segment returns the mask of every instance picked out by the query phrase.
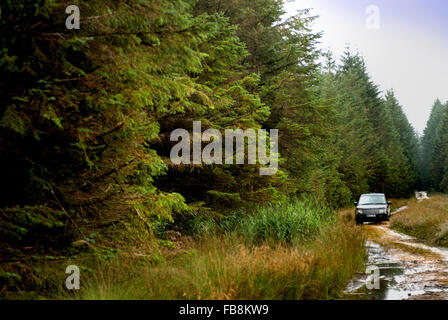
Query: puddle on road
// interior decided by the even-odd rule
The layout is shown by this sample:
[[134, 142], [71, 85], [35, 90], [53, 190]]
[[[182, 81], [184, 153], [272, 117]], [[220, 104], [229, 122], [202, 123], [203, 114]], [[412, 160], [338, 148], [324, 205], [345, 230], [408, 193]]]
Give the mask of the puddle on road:
[[366, 248], [368, 255], [368, 261], [366, 265], [370, 266], [374, 265], [378, 267], [380, 271], [380, 289], [376, 289], [368, 290], [366, 287], [367, 275], [361, 275], [350, 282], [345, 292], [358, 296], [363, 299], [386, 300], [400, 300], [408, 297], [408, 293], [400, 290], [396, 288], [401, 281], [404, 274], [404, 267], [401, 262], [387, 254], [381, 245], [371, 241], [366, 241]]
[[437, 276], [440, 271], [439, 267], [433, 263], [421, 261], [402, 261], [392, 255], [379, 244], [372, 241], [366, 241], [366, 248], [368, 255], [368, 259], [367, 266], [377, 266], [380, 271], [380, 288], [376, 289], [368, 290], [366, 286], [367, 275], [360, 275], [351, 281], [345, 291], [349, 298], [368, 300], [402, 300], [411, 298], [422, 295], [430, 296], [445, 292], [448, 292], [448, 286], [442, 287]]
[[[448, 249], [428, 246], [415, 238], [392, 230], [387, 227], [377, 226], [377, 228], [383, 232], [383, 237], [392, 244], [395, 243], [425, 250], [434, 254], [440, 258], [427, 258], [397, 249], [386, 249], [378, 243], [373, 241], [366, 241], [366, 248], [368, 256], [368, 261], [365, 266], [378, 266], [380, 273], [380, 288], [371, 290], [367, 289], [366, 282], [368, 279], [368, 274], [358, 274], [348, 285], [345, 291], [347, 299], [380, 300], [428, 299], [448, 299]], [[392, 214], [395, 214], [406, 209], [408, 207], [401, 207]]]

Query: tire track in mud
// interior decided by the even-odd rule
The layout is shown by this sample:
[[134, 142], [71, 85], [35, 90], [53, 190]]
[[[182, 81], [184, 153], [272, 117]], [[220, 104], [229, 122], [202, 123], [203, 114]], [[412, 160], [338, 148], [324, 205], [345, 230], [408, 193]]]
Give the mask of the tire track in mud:
[[[366, 282], [370, 281], [367, 274], [358, 274], [350, 282], [345, 291], [347, 299], [402, 300], [409, 299], [413, 300], [434, 299], [448, 300], [448, 249], [433, 247], [423, 244], [417, 239], [390, 229], [388, 223], [383, 225], [367, 225], [361, 226], [368, 235], [366, 246], [368, 257], [367, 266], [375, 266], [379, 268], [380, 284], [379, 289], [367, 289]], [[393, 213], [397, 213], [407, 208], [403, 207]]]

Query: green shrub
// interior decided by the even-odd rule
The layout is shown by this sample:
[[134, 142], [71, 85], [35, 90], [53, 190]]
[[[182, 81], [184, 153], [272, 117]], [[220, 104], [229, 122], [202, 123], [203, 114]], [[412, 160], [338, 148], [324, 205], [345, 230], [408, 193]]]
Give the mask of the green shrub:
[[[243, 218], [236, 223], [234, 230], [244, 238], [252, 243], [257, 244], [267, 241], [271, 241], [289, 243], [306, 240], [312, 238], [318, 234], [323, 226], [333, 222], [335, 217], [331, 209], [314, 198], [310, 197], [305, 197], [301, 199], [294, 199], [287, 203], [262, 207], [258, 208], [254, 213]], [[232, 217], [233, 223], [235, 223], [235, 217]]]
[[62, 211], [56, 210], [42, 206], [27, 206], [21, 207], [17, 206], [12, 208], [4, 208], [0, 209], [0, 253], [11, 255], [11, 250], [10, 246], [21, 247], [31, 246], [35, 247], [37, 241], [38, 245], [37, 250], [44, 251], [53, 248], [67, 248], [73, 239], [73, 234], [67, 229], [66, 222], [67, 218]]

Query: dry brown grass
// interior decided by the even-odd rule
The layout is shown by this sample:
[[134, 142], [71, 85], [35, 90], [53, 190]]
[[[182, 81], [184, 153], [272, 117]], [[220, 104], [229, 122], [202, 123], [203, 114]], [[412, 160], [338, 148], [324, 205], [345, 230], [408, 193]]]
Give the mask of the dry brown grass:
[[[126, 240], [140, 244], [140, 247], [122, 245], [120, 250], [94, 247], [71, 258], [68, 263], [79, 266], [81, 271], [81, 289], [75, 292], [66, 290], [64, 284], [66, 261], [50, 261], [47, 267], [42, 268], [37, 280], [42, 282], [38, 294], [41, 298], [72, 299], [254, 299], [329, 299], [339, 297], [349, 280], [355, 272], [363, 269], [366, 256], [363, 236], [360, 229], [340, 214], [335, 222], [333, 213], [311, 203], [309, 207], [301, 205], [283, 207], [283, 219], [267, 219], [266, 214], [278, 214], [276, 206], [258, 216], [266, 231], [259, 241], [249, 241], [247, 235], [253, 231], [252, 225], [246, 228], [215, 229], [220, 232], [209, 232], [193, 238], [183, 236], [177, 242], [153, 238], [159, 247], [151, 247], [145, 234], [131, 224]], [[28, 298], [20, 292], [13, 292], [15, 298]], [[310, 211], [330, 215], [325, 219], [319, 214], [310, 215]], [[286, 237], [291, 232], [294, 237]], [[306, 232], [309, 228], [314, 232]]]
[[375, 226], [371, 225], [365, 225], [361, 227], [362, 231], [362, 232], [367, 239], [378, 242], [381, 242], [383, 237], [383, 232]]
[[430, 198], [430, 199], [419, 202], [413, 201], [409, 204], [409, 208], [393, 216], [391, 220], [391, 227], [405, 233], [423, 240], [431, 245], [448, 246], [448, 197], [444, 195], [437, 195]]
[[343, 222], [350, 223], [354, 223], [354, 218], [355, 206], [347, 208], [339, 209], [337, 212], [338, 219]]
[[271, 245], [249, 246], [240, 238], [233, 236], [216, 236], [197, 243], [195, 248], [172, 260], [153, 266], [143, 263], [129, 263], [128, 259], [118, 259], [106, 266], [100, 266], [86, 286], [80, 290], [78, 298], [85, 299], [254, 299], [327, 299], [338, 297], [354, 273], [362, 268], [365, 259], [364, 238], [357, 227], [346, 224], [337, 224], [323, 231], [319, 238], [302, 245]]
[[391, 209], [393, 211], [394, 211], [402, 207], [408, 206], [413, 204], [418, 202], [417, 201], [415, 198], [405, 199], [398, 199], [392, 198], [394, 199], [387, 199], [392, 202]]

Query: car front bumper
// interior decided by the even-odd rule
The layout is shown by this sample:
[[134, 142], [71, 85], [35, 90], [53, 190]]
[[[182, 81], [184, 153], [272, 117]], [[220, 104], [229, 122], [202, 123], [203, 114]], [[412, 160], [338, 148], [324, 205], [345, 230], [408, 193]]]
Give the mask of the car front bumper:
[[389, 215], [386, 213], [384, 214], [374, 214], [376, 215], [370, 214], [369, 215], [363, 214], [357, 214], [356, 216], [356, 220], [360, 222], [373, 222], [384, 221], [389, 219]]

